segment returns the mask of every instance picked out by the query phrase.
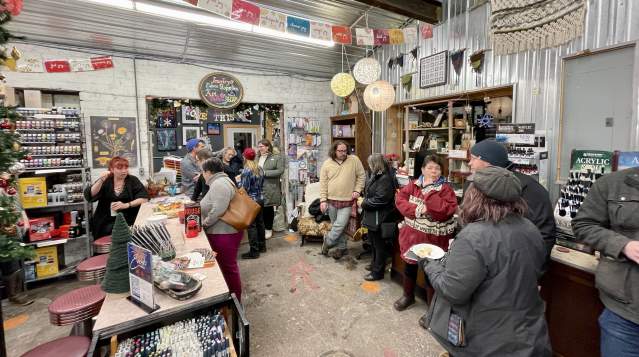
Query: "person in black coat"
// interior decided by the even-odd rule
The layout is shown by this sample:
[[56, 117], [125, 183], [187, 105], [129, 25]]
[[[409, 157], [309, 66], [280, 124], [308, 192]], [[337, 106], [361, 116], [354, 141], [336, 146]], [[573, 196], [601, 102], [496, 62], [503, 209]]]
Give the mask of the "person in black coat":
[[[546, 253], [546, 257], [545, 266], [549, 265], [550, 255], [555, 242], [555, 237], [556, 227], [554, 217], [552, 204], [551, 204], [548, 191], [532, 177], [517, 172], [513, 172], [521, 183], [522, 189], [522, 197], [526, 202], [528, 206], [528, 210], [525, 216], [528, 219], [539, 229], [543, 240]], [[484, 140], [474, 145], [470, 151], [471, 155], [469, 165], [473, 173], [489, 166], [495, 166], [508, 169], [512, 167], [512, 163], [508, 159], [508, 154], [506, 148], [502, 145], [493, 140]]]
[[[203, 175], [200, 175], [196, 183], [195, 184], [194, 191], [190, 199], [195, 202], [199, 202], [201, 198], [205, 196], [209, 189], [208, 184], [207, 186]], [[213, 157], [213, 153], [207, 149], [202, 149], [196, 153], [197, 164], [201, 167], [202, 163], [209, 158]]]
[[365, 280], [372, 281], [383, 279], [387, 259], [391, 252], [391, 246], [388, 241], [394, 239], [397, 231], [396, 226], [396, 221], [397, 213], [394, 205], [395, 197], [395, 192], [398, 185], [389, 164], [385, 159], [382, 154], [374, 153], [368, 157], [368, 164], [370, 169], [370, 173], [365, 184], [363, 200], [361, 204], [363, 213], [362, 225], [368, 229], [368, 236], [373, 248], [373, 260], [370, 266], [370, 273], [363, 277]]
[[129, 226], [133, 225], [135, 221], [141, 205], [148, 201], [149, 196], [147, 190], [137, 177], [128, 174], [128, 170], [129, 164], [127, 159], [120, 157], [113, 157], [109, 163], [109, 170], [102, 173], [99, 179], [85, 189], [84, 194], [85, 199], [89, 202], [99, 201], [97, 207], [92, 218], [92, 234], [96, 239], [111, 234], [115, 218], [117, 212], [121, 212]]

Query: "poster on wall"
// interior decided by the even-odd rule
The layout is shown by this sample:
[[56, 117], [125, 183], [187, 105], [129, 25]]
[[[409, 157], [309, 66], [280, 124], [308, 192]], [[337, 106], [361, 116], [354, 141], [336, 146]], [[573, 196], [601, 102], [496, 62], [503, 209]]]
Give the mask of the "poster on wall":
[[177, 150], [177, 136], [176, 129], [172, 128], [167, 129], [156, 129], [157, 143], [157, 151], [173, 151]]
[[448, 60], [448, 51], [442, 51], [442, 52], [420, 59], [420, 69], [419, 73], [420, 77], [420, 88], [426, 88], [446, 84], [447, 80]]
[[130, 167], [137, 167], [137, 144], [135, 132], [136, 130], [136, 117], [122, 117], [90, 116], [91, 127], [92, 149], [92, 156], [93, 168], [106, 168], [109, 162], [112, 157], [118, 156], [128, 159]]
[[219, 123], [207, 123], [207, 135], [220, 135], [221, 131], [221, 124]]
[[200, 138], [200, 127], [188, 127], [184, 126], [182, 127], [183, 131], [183, 145], [187, 144], [188, 140], [195, 138]]
[[176, 128], [177, 126], [176, 114], [174, 108], [166, 108], [162, 109], [158, 109], [155, 116], [156, 120], [156, 128]]
[[181, 108], [182, 118], [182, 124], [195, 125], [199, 124], [200, 122], [200, 115], [201, 111], [199, 107], [183, 105]]

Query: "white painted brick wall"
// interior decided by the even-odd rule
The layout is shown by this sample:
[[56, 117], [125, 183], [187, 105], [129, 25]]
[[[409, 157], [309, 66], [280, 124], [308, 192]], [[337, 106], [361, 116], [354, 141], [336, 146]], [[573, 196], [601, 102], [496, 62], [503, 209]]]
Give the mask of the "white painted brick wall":
[[[198, 99], [197, 87], [201, 78], [214, 70], [198, 66], [146, 60], [136, 60], [138, 93], [137, 97], [139, 112], [136, 108], [136, 97], [133, 59], [114, 57], [114, 69], [81, 73], [27, 73], [5, 72], [10, 87], [69, 90], [80, 92], [81, 108], [85, 118], [85, 128], [87, 136], [87, 149], [91, 149], [89, 120], [90, 116], [130, 116], [138, 118], [138, 129], [140, 136], [139, 148], [141, 159], [141, 165], [144, 169], [144, 178], [148, 176], [149, 150], [148, 123], [145, 96], [160, 96]], [[268, 76], [242, 73], [242, 69], [226, 68], [224, 70], [236, 76], [243, 84], [245, 91], [244, 102], [284, 104], [284, 116], [306, 116], [315, 117], [323, 121], [324, 145], [322, 152], [325, 157], [330, 139], [330, 124], [329, 117], [335, 113], [336, 107], [331, 103], [336, 102], [327, 81], [318, 82], [285, 76]], [[75, 52], [34, 45], [16, 44], [25, 58], [34, 57], [45, 59], [70, 59], [92, 57], [91, 53]], [[93, 170], [94, 176], [98, 175], [100, 170]], [[137, 175], [137, 170], [130, 171]]]

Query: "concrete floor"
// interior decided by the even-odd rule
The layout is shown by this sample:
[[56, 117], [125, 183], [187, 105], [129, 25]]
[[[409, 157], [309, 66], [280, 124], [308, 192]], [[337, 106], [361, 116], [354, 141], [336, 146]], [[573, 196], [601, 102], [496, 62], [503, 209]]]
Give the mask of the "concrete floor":
[[[420, 300], [412, 307], [401, 313], [394, 310], [392, 304], [401, 294], [401, 286], [387, 278], [377, 282], [366, 282], [361, 278], [366, 272], [363, 267], [370, 261], [368, 257], [358, 261], [353, 258], [361, 249], [361, 242], [349, 243], [350, 255], [338, 262], [319, 254], [320, 244], [308, 243], [302, 248], [297, 235], [279, 235], [268, 241], [268, 252], [256, 260], [240, 260], [243, 288], [243, 305], [250, 324], [250, 350], [253, 357], [298, 356], [336, 357], [341, 356], [365, 357], [438, 356], [443, 350], [417, 322], [427, 306]], [[65, 292], [86, 284], [71, 280], [57, 281], [29, 292], [38, 299], [31, 306], [18, 308], [3, 301], [5, 324], [10, 321], [6, 334], [9, 356], [17, 356], [39, 344], [69, 334], [70, 328], [53, 326], [48, 322], [47, 306], [51, 299]], [[243, 245], [239, 251], [245, 252], [249, 246]]]

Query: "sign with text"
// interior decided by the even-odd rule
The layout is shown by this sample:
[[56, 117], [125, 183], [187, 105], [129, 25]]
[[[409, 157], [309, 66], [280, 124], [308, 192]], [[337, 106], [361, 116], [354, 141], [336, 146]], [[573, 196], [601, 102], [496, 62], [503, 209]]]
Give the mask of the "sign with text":
[[497, 123], [496, 141], [503, 143], [533, 145], [535, 142], [535, 123], [523, 123], [519, 124], [507, 123]]
[[129, 274], [130, 290], [131, 298], [151, 309], [155, 308], [153, 280], [152, 259], [152, 255], [151, 251], [143, 248], [132, 243], [127, 243]]
[[241, 102], [243, 95], [243, 88], [239, 80], [232, 75], [220, 72], [216, 72], [208, 75], [200, 81], [198, 91], [202, 100], [208, 105], [215, 108], [226, 109], [233, 108]]
[[617, 170], [619, 171], [630, 168], [639, 167], [639, 152], [619, 152], [618, 155], [617, 166]]
[[613, 160], [613, 153], [607, 151], [585, 150], [573, 150], [571, 154], [571, 170], [580, 171], [584, 172], [588, 170], [597, 173], [603, 173], [603, 174], [612, 172]]

